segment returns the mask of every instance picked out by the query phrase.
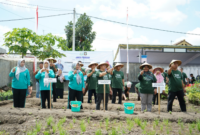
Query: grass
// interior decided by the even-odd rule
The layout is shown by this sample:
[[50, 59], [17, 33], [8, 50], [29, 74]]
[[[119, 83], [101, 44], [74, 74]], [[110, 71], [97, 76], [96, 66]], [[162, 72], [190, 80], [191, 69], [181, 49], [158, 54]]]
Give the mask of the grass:
[[43, 134], [46, 135], [50, 135], [49, 131], [44, 131]]
[[36, 131], [39, 132], [41, 131], [42, 123], [41, 122], [37, 122], [36, 125]]
[[118, 135], [118, 134], [115, 128], [112, 128], [111, 133], [110, 131], [109, 135]]
[[47, 125], [50, 126], [53, 121], [53, 117], [51, 116], [45, 121], [47, 121]]
[[52, 128], [53, 133], [55, 134], [57, 129], [57, 126], [55, 124]]
[[105, 119], [106, 127], [107, 132], [108, 130], [109, 122], [109, 118], [107, 118]]
[[95, 135], [102, 135], [102, 133], [101, 129], [98, 129], [95, 133]]

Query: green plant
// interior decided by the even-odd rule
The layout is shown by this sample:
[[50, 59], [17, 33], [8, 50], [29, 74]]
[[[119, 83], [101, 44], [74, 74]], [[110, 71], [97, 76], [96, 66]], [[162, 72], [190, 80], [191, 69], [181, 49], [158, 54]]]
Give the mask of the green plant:
[[95, 135], [102, 135], [101, 129], [98, 129], [95, 133]]
[[70, 127], [72, 130], [73, 126], [73, 123], [70, 123]]
[[156, 125], [157, 127], [159, 123], [159, 119], [156, 119], [154, 120]]
[[58, 96], [58, 99], [60, 99], [60, 96]]
[[49, 131], [44, 131], [43, 134], [46, 135], [50, 135]]
[[182, 122], [181, 124], [181, 128], [183, 131], [184, 127], [184, 124]]
[[59, 135], [66, 135], [67, 133], [67, 131], [63, 130], [62, 128], [59, 133], [61, 134]]
[[192, 126], [189, 126], [189, 129], [190, 135], [192, 135]]
[[169, 111], [170, 114], [173, 114], [171, 113], [173, 112]]
[[135, 118], [134, 121], [138, 126], [141, 126], [141, 120], [139, 118]]
[[198, 120], [197, 123], [197, 129], [200, 133], [200, 120]]
[[45, 121], [47, 121], [47, 125], [50, 126], [53, 120], [53, 117], [51, 116]]
[[126, 132], [123, 127], [122, 132], [122, 134], [126, 134]]
[[76, 123], [76, 119], [74, 117], [73, 119], [73, 123], [75, 124]]
[[166, 119], [165, 118], [164, 123], [168, 128], [169, 122], [169, 121], [170, 120]]
[[81, 131], [84, 132], [86, 131], [85, 121], [83, 119], [80, 123]]
[[106, 130], [108, 130], [109, 122], [109, 118], [107, 118], [105, 119], [106, 125]]
[[168, 135], [170, 133], [169, 128], [166, 128], [167, 132]]
[[65, 109], [65, 107], [62, 107], [62, 109]]
[[182, 121], [179, 117], [178, 122], [179, 127], [181, 125], [181, 121]]
[[36, 124], [36, 128], [37, 132], [40, 132], [41, 130], [42, 123], [41, 122], [37, 122]]
[[162, 132], [163, 130], [163, 124], [161, 124], [160, 129]]
[[102, 122], [100, 122], [100, 129], [102, 126]]
[[110, 131], [109, 135], [118, 135], [118, 134], [115, 128], [112, 128], [111, 133]]
[[88, 121], [88, 124], [90, 124], [90, 121], [91, 117], [89, 117], [87, 121]]
[[54, 135], [55, 134], [57, 129], [57, 126], [55, 124], [52, 128], [53, 130]]

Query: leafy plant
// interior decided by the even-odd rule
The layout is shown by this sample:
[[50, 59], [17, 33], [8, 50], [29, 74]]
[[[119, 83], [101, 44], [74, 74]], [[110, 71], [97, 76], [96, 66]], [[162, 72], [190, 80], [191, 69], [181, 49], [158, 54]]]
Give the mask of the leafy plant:
[[159, 123], [159, 119], [156, 119], [154, 120], [156, 125], [157, 127]]
[[54, 135], [55, 134], [57, 129], [57, 126], [55, 124], [52, 128], [53, 130]]
[[37, 122], [36, 124], [36, 128], [37, 132], [40, 132], [41, 130], [42, 123], [41, 122]]
[[50, 126], [53, 120], [53, 117], [51, 115], [47, 120], [47, 125]]
[[161, 123], [160, 130], [163, 131], [163, 125]]
[[62, 131], [61, 129], [59, 133], [61, 134], [59, 135], [66, 135], [67, 131], [66, 131], [62, 129]]
[[95, 133], [95, 135], [102, 135], [101, 129], [98, 129]]
[[85, 122], [83, 119], [80, 123], [81, 131], [84, 132], [86, 131], [86, 127]]
[[164, 123], [168, 128], [169, 122], [169, 121], [170, 120], [166, 119], [165, 118]]
[[112, 128], [112, 129], [109, 135], [118, 135], [118, 134], [115, 128]]
[[46, 135], [50, 135], [49, 131], [44, 131], [43, 134]]
[[109, 118], [107, 118], [105, 119], [106, 125], [106, 130], [108, 130], [109, 122]]

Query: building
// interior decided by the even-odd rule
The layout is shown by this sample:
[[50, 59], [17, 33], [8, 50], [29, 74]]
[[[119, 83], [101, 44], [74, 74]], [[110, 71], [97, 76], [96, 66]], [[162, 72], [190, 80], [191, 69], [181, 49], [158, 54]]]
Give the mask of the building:
[[6, 50], [0, 47], [0, 54], [6, 53]]

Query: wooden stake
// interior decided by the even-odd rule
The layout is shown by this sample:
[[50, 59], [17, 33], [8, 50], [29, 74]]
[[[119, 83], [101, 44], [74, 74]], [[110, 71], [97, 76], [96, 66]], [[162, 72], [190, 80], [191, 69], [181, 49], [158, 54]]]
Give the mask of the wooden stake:
[[104, 85], [104, 113], [105, 111], [105, 101], [106, 103], [105, 98], [105, 93], [106, 95], [105, 90], [105, 83]]
[[50, 103], [50, 111], [51, 109], [51, 82], [50, 85], [50, 101], [49, 99]]
[[159, 116], [160, 114], [160, 87], [158, 87], [158, 106]]

